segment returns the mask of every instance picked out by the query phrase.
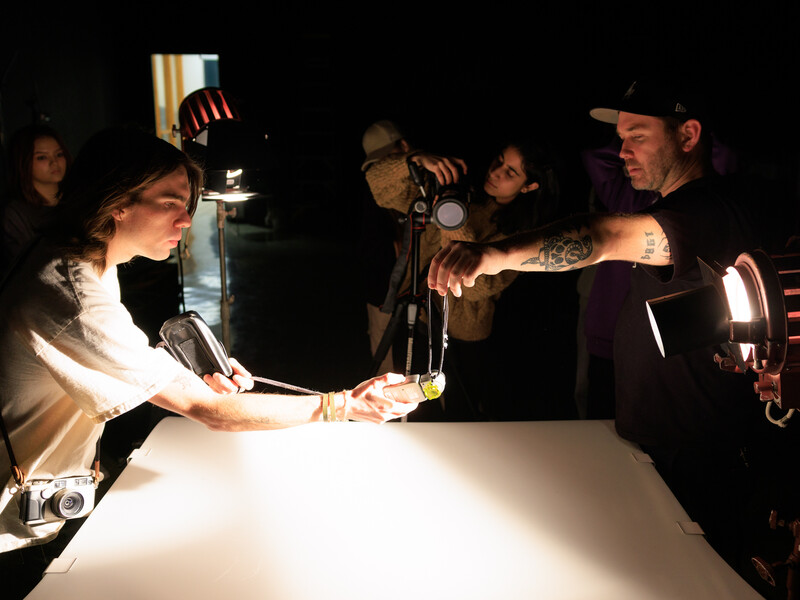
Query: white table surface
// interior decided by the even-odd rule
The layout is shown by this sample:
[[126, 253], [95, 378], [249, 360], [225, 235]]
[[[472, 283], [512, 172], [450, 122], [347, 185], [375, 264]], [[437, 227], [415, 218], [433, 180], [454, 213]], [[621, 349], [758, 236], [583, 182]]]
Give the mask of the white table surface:
[[29, 598], [66, 600], [183, 599], [489, 599], [604, 600], [762, 598], [712, 551], [702, 535], [684, 533], [688, 516], [637, 447], [618, 438], [610, 421], [486, 423], [320, 423], [272, 432], [216, 433], [186, 419], [169, 416], [157, 426]]

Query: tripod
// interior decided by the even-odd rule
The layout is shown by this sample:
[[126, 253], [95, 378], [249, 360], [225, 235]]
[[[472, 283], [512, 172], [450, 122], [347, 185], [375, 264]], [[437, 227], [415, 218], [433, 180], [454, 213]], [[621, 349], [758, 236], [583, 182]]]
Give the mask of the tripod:
[[[419, 256], [420, 244], [420, 236], [425, 227], [426, 203], [417, 200], [411, 213], [406, 219], [406, 224], [401, 252], [391, 274], [389, 288], [381, 310], [392, 315], [374, 355], [369, 377], [374, 377], [387, 353], [391, 348], [401, 322], [405, 321], [407, 328], [406, 359], [404, 375], [409, 376], [412, 372], [415, 334], [420, 307], [425, 303], [419, 290], [420, 262]], [[458, 387], [473, 416], [478, 414], [459, 375], [459, 369], [455, 368], [450, 379], [449, 387]], [[409, 294], [401, 299], [397, 299], [397, 290], [407, 270], [409, 253], [411, 260], [411, 288]], [[430, 370], [431, 350], [431, 324], [435, 311], [430, 307], [434, 303], [428, 302], [429, 344], [428, 371]], [[445, 399], [443, 395], [439, 400], [442, 410], [445, 410]], [[443, 354], [446, 343], [444, 339], [445, 333], [443, 328]], [[439, 315], [444, 325], [446, 315]], [[451, 353], [450, 361], [457, 367]]]
[[[405, 320], [408, 330], [406, 353], [405, 376], [411, 375], [415, 332], [420, 306], [423, 301], [419, 292], [419, 255], [420, 235], [424, 228], [424, 213], [414, 210], [406, 219], [402, 249], [392, 272], [389, 288], [381, 310], [392, 315], [375, 353], [369, 375], [371, 377], [375, 376], [385, 356], [390, 350], [400, 323]], [[411, 258], [411, 288], [408, 296], [397, 301], [397, 288], [402, 281], [408, 265], [409, 247]]]

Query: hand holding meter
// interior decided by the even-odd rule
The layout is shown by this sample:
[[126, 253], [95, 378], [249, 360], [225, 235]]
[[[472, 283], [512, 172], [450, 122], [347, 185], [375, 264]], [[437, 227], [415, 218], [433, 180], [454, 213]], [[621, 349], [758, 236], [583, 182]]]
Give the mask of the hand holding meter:
[[[428, 372], [422, 375], [416, 374], [407, 375], [404, 382], [384, 387], [383, 392], [385, 396], [396, 401], [413, 402], [419, 402], [440, 397], [444, 390], [446, 381], [442, 370], [444, 359], [444, 353], [448, 342], [447, 329], [448, 316], [449, 312], [447, 295], [443, 298], [442, 315], [442, 347], [438, 370], [432, 370], [432, 342], [431, 319], [428, 319]], [[428, 289], [428, 306], [431, 306], [431, 289]]]
[[445, 385], [445, 377], [443, 372], [436, 372], [420, 375], [416, 374], [407, 376], [402, 383], [390, 385], [383, 388], [383, 392], [385, 396], [395, 401], [406, 402], [421, 402], [430, 399], [438, 398], [443, 392]]

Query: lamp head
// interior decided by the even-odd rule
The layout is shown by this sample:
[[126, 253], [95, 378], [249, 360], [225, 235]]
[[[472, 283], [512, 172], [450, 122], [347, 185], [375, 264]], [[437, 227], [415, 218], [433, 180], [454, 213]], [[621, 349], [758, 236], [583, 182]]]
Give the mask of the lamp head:
[[705, 347], [719, 345], [724, 355], [716, 357], [721, 367], [740, 372], [750, 369], [760, 375], [756, 390], [763, 400], [775, 401], [781, 408], [800, 407], [800, 378], [795, 382], [795, 373], [800, 365], [800, 331], [794, 332], [795, 321], [800, 322], [800, 255], [769, 256], [760, 249], [740, 254], [734, 265], [722, 272], [700, 261], [706, 286], [647, 301], [647, 309], [658, 347], [665, 357]]

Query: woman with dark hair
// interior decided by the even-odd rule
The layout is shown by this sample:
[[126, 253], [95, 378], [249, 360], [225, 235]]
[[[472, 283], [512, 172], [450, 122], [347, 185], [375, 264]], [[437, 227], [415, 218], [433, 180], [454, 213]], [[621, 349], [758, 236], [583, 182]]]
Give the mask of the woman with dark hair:
[[43, 124], [33, 124], [18, 130], [12, 137], [9, 146], [9, 196], [3, 206], [3, 267], [7, 266], [48, 221], [60, 198], [60, 185], [71, 162], [71, 157], [60, 135], [53, 128]]
[[551, 158], [543, 147], [530, 140], [516, 140], [508, 143], [492, 162], [486, 174], [483, 191], [500, 206], [493, 219], [501, 233], [507, 235], [512, 233], [531, 229], [552, 219], [558, 209], [559, 203], [560, 187]]
[[[518, 272], [506, 271], [493, 276], [480, 278], [473, 287], [465, 290], [461, 297], [450, 296], [449, 336], [452, 367], [463, 386], [454, 380], [446, 411], [452, 418], [460, 420], [476, 418], [488, 419], [511, 418], [510, 412], [497, 409], [501, 402], [495, 382], [497, 374], [505, 372], [505, 354], [519, 351], [496, 343], [516, 329], [513, 323], [527, 307], [505, 303], [503, 297], [527, 286], [517, 283]], [[464, 226], [456, 230], [441, 230], [441, 243], [444, 247], [449, 241], [485, 242], [499, 240], [518, 232], [529, 230], [552, 220], [558, 210], [560, 190], [551, 155], [544, 146], [530, 139], [508, 141], [492, 160], [485, 174], [482, 190], [476, 194], [469, 208], [469, 217]], [[504, 311], [512, 310], [512, 314], [499, 315], [497, 308], [504, 304]]]
[[[487, 400], [482, 408], [486, 418], [493, 420], [560, 420], [577, 418], [577, 410], [573, 398], [577, 352], [576, 332], [579, 310], [577, 288], [577, 275], [573, 272], [563, 273], [556, 277], [539, 273], [525, 273], [515, 277], [507, 270], [487, 280], [501, 276], [508, 283], [493, 304], [494, 314], [491, 331], [485, 343], [484, 354], [494, 373], [486, 392]], [[535, 143], [523, 140], [510, 142], [489, 170], [484, 188], [500, 206], [494, 213], [492, 219], [500, 233], [495, 240], [539, 227], [564, 215], [556, 156]], [[518, 163], [525, 174], [526, 185], [510, 200], [502, 192], [503, 170], [511, 181], [517, 178], [508, 174]], [[463, 296], [470, 294], [465, 287]]]
[[[425, 266], [439, 249], [452, 240], [479, 242], [495, 241], [551, 221], [558, 210], [560, 191], [552, 157], [545, 147], [533, 140], [521, 139], [500, 145], [486, 172], [480, 189], [472, 189], [467, 221], [458, 229], [442, 229], [429, 222], [420, 235], [420, 264]], [[444, 394], [444, 419], [456, 421], [494, 418], [495, 412], [489, 405], [497, 387], [487, 387], [487, 382], [501, 366], [489, 340], [495, 327], [496, 305], [519, 275], [514, 271], [506, 271], [495, 275], [482, 277], [460, 297], [449, 296], [448, 347], [445, 357], [446, 390]], [[466, 189], [467, 163], [461, 159], [415, 150], [387, 156], [373, 163], [366, 172], [366, 178], [376, 202], [383, 207], [406, 214], [420, 190], [409, 175], [409, 163], [414, 163], [420, 172], [426, 171], [435, 176], [440, 186], [456, 185]], [[402, 294], [409, 288], [411, 276], [407, 273], [398, 291]], [[441, 299], [436, 294], [432, 299], [439, 307], [441, 313]], [[429, 411], [431, 406], [423, 406], [422, 411]]]

